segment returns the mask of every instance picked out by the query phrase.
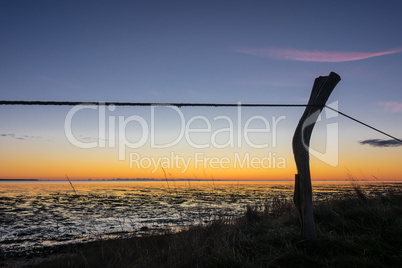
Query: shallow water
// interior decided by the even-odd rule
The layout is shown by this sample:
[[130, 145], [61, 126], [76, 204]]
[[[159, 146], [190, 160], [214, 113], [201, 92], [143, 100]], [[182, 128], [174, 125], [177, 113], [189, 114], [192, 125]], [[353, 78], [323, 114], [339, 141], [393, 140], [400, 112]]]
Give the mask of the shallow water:
[[[185, 226], [208, 222], [218, 217], [238, 215], [242, 213], [247, 204], [254, 204], [275, 198], [292, 198], [293, 192], [293, 182], [193, 182], [73, 182], [76, 194], [68, 182], [0, 182], [0, 227], [1, 253], [15, 253], [39, 250], [45, 246], [72, 243], [80, 241], [88, 241], [101, 238], [129, 235], [144, 235], [153, 230], [178, 230]], [[353, 188], [350, 182], [313, 182], [314, 199], [321, 199], [333, 195], [348, 195], [353, 193]], [[361, 188], [368, 193], [384, 192], [389, 187], [400, 187], [402, 183], [392, 183], [360, 183]]]

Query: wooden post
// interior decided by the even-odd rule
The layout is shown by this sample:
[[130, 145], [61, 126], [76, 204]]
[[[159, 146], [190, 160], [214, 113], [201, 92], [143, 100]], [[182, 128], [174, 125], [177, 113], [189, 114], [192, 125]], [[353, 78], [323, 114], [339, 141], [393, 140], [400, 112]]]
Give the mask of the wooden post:
[[315, 79], [308, 105], [305, 110], [299, 122], [294, 134], [292, 143], [293, 151], [298, 173], [295, 176], [295, 182], [294, 201], [300, 217], [302, 234], [306, 239], [314, 239], [316, 234], [315, 229], [312, 201], [312, 191], [309, 161], [309, 147], [311, 135], [315, 124], [330, 95], [337, 84], [341, 79], [339, 75], [333, 72], [332, 72], [327, 76], [321, 76]]

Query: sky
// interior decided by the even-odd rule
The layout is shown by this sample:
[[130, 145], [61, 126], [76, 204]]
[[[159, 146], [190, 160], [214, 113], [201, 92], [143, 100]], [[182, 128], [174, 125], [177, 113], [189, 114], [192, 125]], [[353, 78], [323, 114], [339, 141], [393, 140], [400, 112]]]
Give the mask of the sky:
[[[335, 72], [342, 78], [329, 98], [328, 105], [398, 138], [402, 138], [402, 47], [400, 1], [286, 1], [0, 1], [0, 100], [106, 102], [272, 104], [307, 104], [315, 78]], [[128, 178], [292, 180], [296, 171], [291, 144], [293, 134], [304, 108], [284, 107], [189, 107], [53, 106], [21, 106], [0, 105], [0, 178], [66, 179], [97, 179]], [[310, 154], [312, 180], [402, 180], [400, 161], [402, 154], [401, 143], [324, 108], [312, 134]]]

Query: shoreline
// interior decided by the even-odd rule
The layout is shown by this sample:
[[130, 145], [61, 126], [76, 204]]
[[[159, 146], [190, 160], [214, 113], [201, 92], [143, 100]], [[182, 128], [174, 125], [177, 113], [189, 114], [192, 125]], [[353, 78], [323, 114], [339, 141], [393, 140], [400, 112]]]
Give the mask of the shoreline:
[[[99, 180], [94, 180], [89, 179], [87, 180], [69, 180], [72, 182], [84, 182], [93, 183], [116, 182], [170, 182], [237, 182], [243, 182], [241, 183], [254, 182], [252, 183], [259, 182], [263, 183], [272, 182], [294, 182], [294, 179], [284, 180], [264, 180], [252, 179], [248, 180], [242, 179], [237, 180], [235, 179], [230, 180], [222, 179], [121, 179]], [[355, 179], [351, 180], [347, 179], [343, 180], [325, 179], [318, 179], [316, 180], [312, 180], [312, 183], [317, 182], [333, 182], [356, 183], [354, 182], [363, 183], [365, 182], [370, 183], [402, 183], [402, 180], [388, 180], [375, 180]], [[68, 182], [68, 180], [56, 179], [52, 180], [36, 179], [0, 179], [0, 183], [3, 182], [58, 182], [63, 183]]]

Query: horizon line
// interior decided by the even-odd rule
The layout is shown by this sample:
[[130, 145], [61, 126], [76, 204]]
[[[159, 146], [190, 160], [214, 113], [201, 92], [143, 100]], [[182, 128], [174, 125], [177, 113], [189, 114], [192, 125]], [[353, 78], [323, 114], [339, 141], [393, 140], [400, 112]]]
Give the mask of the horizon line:
[[[123, 178], [101, 179], [93, 179], [89, 178], [87, 179], [71, 179], [71, 181], [80, 182], [134, 182], [138, 181], [141, 182], [172, 182], [176, 181], [185, 182], [189, 181], [204, 182], [216, 182], [214, 181], [223, 182], [227, 181], [230, 182], [294, 182], [294, 179], [198, 179], [194, 178], [188, 179], [176, 179], [154, 178]], [[366, 182], [402, 182], [402, 179], [368, 179], [370, 180], [364, 179], [312, 179], [312, 181], [320, 182], [321, 181], [331, 181], [333, 182], [342, 181], [355, 182], [353, 181]], [[0, 178], [0, 182], [4, 182], [8, 181], [11, 182], [15, 181], [38, 182], [44, 182], [48, 181], [59, 182], [69, 182], [65, 179], [6, 179]]]

